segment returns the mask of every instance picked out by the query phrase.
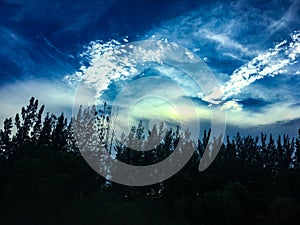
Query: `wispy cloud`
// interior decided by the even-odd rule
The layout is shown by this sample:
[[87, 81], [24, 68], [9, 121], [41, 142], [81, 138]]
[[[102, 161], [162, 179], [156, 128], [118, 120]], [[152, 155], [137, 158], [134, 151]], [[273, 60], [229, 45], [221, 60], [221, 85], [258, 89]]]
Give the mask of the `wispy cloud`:
[[258, 55], [265, 47], [261, 45], [266, 42], [268, 38], [268, 34], [267, 29], [270, 23], [273, 19], [269, 12], [265, 12], [255, 7], [246, 1], [233, 1], [228, 3], [216, 2], [208, 5], [204, 4], [195, 9], [173, 19], [172, 20], [164, 21], [157, 27], [148, 32], [149, 37], [153, 35], [158, 39], [163, 38], [167, 38], [191, 49], [199, 49], [198, 54], [203, 57], [213, 57], [222, 60], [223, 56], [227, 56], [234, 60], [242, 61], [246, 59], [248, 60]]
[[[296, 63], [300, 53], [300, 32], [294, 32], [291, 36], [290, 40], [285, 40], [275, 45], [276, 46], [259, 55], [241, 67], [235, 70], [228, 81], [221, 85], [222, 93], [217, 93], [213, 91], [211, 94], [206, 96], [200, 95], [204, 100], [213, 104], [222, 104], [221, 108], [228, 111], [234, 112], [238, 112], [246, 116], [250, 111], [243, 112], [243, 106], [239, 101], [234, 99], [244, 88], [252, 84], [252, 83], [265, 77], [273, 77], [282, 73], [286, 73], [289, 66], [293, 66]], [[136, 57], [139, 58], [147, 56], [144, 61], [152, 57], [154, 61], [160, 61], [164, 54], [164, 48], [157, 52], [153, 50], [147, 52], [142, 48], [132, 52], [135, 55], [128, 57], [126, 49], [121, 47], [124, 45], [116, 41], [112, 41], [107, 43], [97, 42], [93, 42], [88, 48], [88, 51], [82, 55], [88, 57], [90, 61], [90, 67], [81, 66], [81, 69], [72, 75], [68, 75], [64, 78], [66, 82], [73, 83], [82, 82], [86, 85], [91, 86], [98, 91], [98, 96], [109, 88], [110, 83], [122, 79], [126, 80], [129, 77], [142, 72], [142, 68], [137, 67]], [[180, 85], [183, 89], [188, 90], [187, 95], [194, 97], [197, 95], [197, 87], [194, 87], [194, 81], [184, 78], [182, 72], [178, 72], [175, 68], [159, 65], [154, 67], [161, 76], [168, 77]], [[262, 121], [260, 116], [252, 117], [252, 120], [261, 123]], [[274, 120], [273, 116], [268, 122]], [[122, 50], [125, 54], [122, 58]], [[291, 116], [293, 120], [295, 115]], [[143, 92], [143, 88], [139, 91]], [[260, 115], [264, 115], [262, 111]]]
[[291, 34], [290, 40], [285, 40], [275, 45], [275, 47], [270, 49], [263, 53], [259, 55], [246, 64], [239, 68], [235, 70], [228, 81], [224, 83], [221, 87], [223, 93], [217, 92], [213, 92], [209, 95], [205, 96], [200, 96], [205, 100], [212, 103], [220, 103], [224, 102], [240, 93], [242, 89], [252, 84], [252, 83], [265, 77], [273, 77], [277, 75], [287, 73], [288, 66], [296, 64], [300, 54], [300, 32], [298, 31]]
[[287, 72], [286, 67], [295, 64], [300, 54], [300, 31], [291, 34], [291, 40], [285, 40], [277, 44], [274, 48], [270, 49], [264, 53], [259, 55], [252, 60], [250, 62], [234, 71], [230, 78], [230, 80], [225, 83], [222, 88], [223, 92], [223, 96], [219, 96], [220, 100], [224, 101], [230, 97], [240, 93], [243, 88], [249, 85], [258, 80], [268, 76], [272, 77]]
[[64, 56], [67, 54], [63, 53], [60, 49], [59, 51], [59, 48], [58, 48], [53, 44], [41, 33], [40, 35], [47, 45], [58, 53]]
[[[122, 44], [115, 40], [104, 43], [100, 41], [91, 42], [86, 51], [81, 56], [89, 61], [89, 66], [82, 66], [78, 71], [73, 74], [66, 75], [63, 80], [72, 86], [76, 86], [80, 82], [87, 86], [95, 89], [97, 93], [95, 97], [100, 97], [105, 89], [106, 91], [111, 83], [112, 82], [129, 79], [141, 73], [148, 68], [151, 63], [153, 63], [153, 67], [162, 75], [171, 77], [173, 79], [183, 74], [183, 71], [179, 72], [169, 66], [162, 65], [163, 60], [169, 56], [178, 61], [189, 58], [190, 61], [197, 60], [192, 58], [193, 56], [190, 51], [186, 50], [185, 52], [171, 52], [169, 48], [178, 48], [178, 45], [167, 40], [161, 40], [155, 41], [151, 40], [147, 40], [143, 42], [136, 42], [132, 44]], [[189, 90], [188, 85], [185, 81], [186, 90]], [[170, 75], [171, 71], [174, 76]]]
[[218, 50], [222, 50], [222, 48], [225, 49], [230, 50], [231, 53], [225, 52], [222, 54], [227, 55], [240, 60], [240, 58], [232, 53], [232, 52], [237, 51], [247, 56], [254, 56], [258, 54], [260, 52], [257, 50], [250, 50], [248, 47], [244, 46], [240, 43], [231, 38], [227, 35], [223, 33], [215, 33], [215, 32], [204, 29], [200, 31], [201, 33], [200, 35], [212, 41], [214, 41], [218, 43], [217, 51]]
[[274, 20], [268, 28], [268, 29], [271, 33], [272, 34], [279, 30], [288, 26], [289, 24], [290, 23], [299, 19], [299, 14], [300, 4], [299, 0], [294, 0], [287, 10], [279, 20]]
[[[262, 107], [256, 114], [243, 105], [243, 98], [248, 99], [252, 96], [245, 96], [241, 99], [237, 97], [248, 87], [256, 81], [281, 74], [292, 75], [291, 68], [296, 66], [299, 56], [300, 32], [296, 31], [283, 41], [273, 45], [274, 47], [269, 48], [274, 41], [270, 39], [268, 28], [271, 23], [275, 23], [274, 15], [263, 11], [250, 5], [246, 1], [244, 5], [232, 2], [228, 5], [218, 3], [193, 10], [171, 20], [165, 21], [148, 32], [146, 36], [151, 40], [164, 40], [169, 43], [174, 41], [181, 45], [191, 49], [209, 63], [216, 75], [221, 74], [223, 83], [219, 82], [223, 93], [217, 93], [212, 90], [211, 94], [206, 96], [199, 94], [194, 81], [187, 79], [175, 69], [160, 65], [155, 68], [161, 76], [165, 76], [180, 84], [184, 89], [188, 90], [187, 95], [191, 97], [198, 96], [212, 104], [220, 104], [220, 107], [228, 112], [228, 122], [236, 124], [263, 124], [275, 122], [281, 113], [288, 110], [292, 102], [283, 103], [279, 102], [271, 102]], [[124, 43], [113, 41], [105, 43], [97, 41], [91, 43], [82, 57], [89, 59], [90, 66], [82, 66], [76, 73], [65, 76], [65, 81], [73, 85], [81, 81], [87, 85], [91, 85], [101, 92], [107, 90], [112, 82], [127, 79], [130, 75], [140, 73], [142, 68], [136, 68], [136, 62], [130, 58], [116, 58], [117, 49], [129, 40]], [[286, 14], [282, 16], [284, 24], [289, 24], [294, 13], [293, 3]], [[148, 57], [155, 57], [158, 62], [164, 52], [154, 52], [148, 51]], [[238, 67], [232, 67], [223, 62], [226, 57], [233, 61], [238, 61]], [[286, 115], [280, 119], [294, 119], [299, 111]], [[209, 115], [208, 111], [201, 106], [197, 106], [197, 110], [204, 115]], [[137, 52], [135, 56], [142, 57], [145, 52]], [[278, 114], [268, 115], [273, 110], [277, 110]], [[210, 12], [210, 18], [206, 17], [206, 11]], [[228, 67], [230, 67], [231, 72], [227, 74], [223, 71], [228, 71]], [[214, 64], [210, 62], [210, 58], [214, 58]], [[267, 115], [269, 119], [264, 119]]]

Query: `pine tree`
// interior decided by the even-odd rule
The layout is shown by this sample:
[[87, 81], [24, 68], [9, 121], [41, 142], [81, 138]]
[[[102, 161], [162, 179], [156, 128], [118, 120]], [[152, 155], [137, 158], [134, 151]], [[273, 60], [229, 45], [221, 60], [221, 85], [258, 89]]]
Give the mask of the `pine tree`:
[[45, 106], [43, 105], [42, 105], [37, 114], [36, 120], [32, 131], [31, 133], [31, 137], [34, 143], [37, 144], [41, 134], [42, 124], [42, 115], [44, 111]]
[[8, 118], [10, 119], [5, 119], [4, 124], [4, 130], [1, 129], [0, 132], [0, 158], [3, 159], [7, 159], [11, 153], [11, 146], [12, 148], [11, 138], [12, 126], [13, 128], [12, 118]]
[[266, 159], [267, 166], [269, 170], [273, 173], [277, 172], [276, 171], [276, 167], [275, 163], [276, 159], [276, 146], [275, 141], [272, 135], [270, 135], [269, 140], [269, 142], [267, 146]]
[[44, 109], [43, 105], [37, 114], [38, 106], [38, 100], [33, 97], [32, 97], [29, 102], [30, 103], [26, 107], [22, 107], [21, 113], [21, 117], [20, 119], [20, 114], [17, 113], [15, 119], [15, 124], [17, 129], [16, 133], [14, 137], [14, 142], [16, 142], [19, 146], [23, 144], [23, 143], [27, 143], [31, 141], [32, 137], [34, 140], [38, 134], [38, 130], [40, 126], [39, 123], [40, 120]]
[[79, 156], [80, 152], [76, 143], [76, 140], [74, 136], [73, 123], [74, 118], [71, 118], [71, 119], [67, 127], [66, 136], [67, 134], [67, 151], [72, 153]]
[[45, 119], [44, 119], [42, 127], [38, 141], [38, 145], [41, 145], [50, 146], [52, 141], [51, 138], [51, 136], [54, 124], [55, 124], [55, 118], [56, 118], [53, 114], [49, 115], [49, 113], [47, 113]]
[[277, 141], [277, 148], [275, 162], [276, 166], [278, 170], [282, 169], [284, 157], [283, 147], [281, 141], [281, 137], [279, 134]]
[[300, 128], [298, 131], [298, 137], [296, 138], [295, 147], [295, 165], [296, 167], [300, 167]]
[[65, 118], [63, 112], [57, 119], [56, 123], [53, 130], [51, 140], [52, 145], [55, 149], [62, 150], [67, 150], [67, 137], [68, 139], [67, 132], [67, 119]]
[[293, 159], [294, 145], [294, 140], [293, 138], [291, 142], [290, 139], [288, 135], [284, 135], [283, 138], [283, 143], [284, 157], [282, 167], [282, 169], [287, 169], [291, 167]]

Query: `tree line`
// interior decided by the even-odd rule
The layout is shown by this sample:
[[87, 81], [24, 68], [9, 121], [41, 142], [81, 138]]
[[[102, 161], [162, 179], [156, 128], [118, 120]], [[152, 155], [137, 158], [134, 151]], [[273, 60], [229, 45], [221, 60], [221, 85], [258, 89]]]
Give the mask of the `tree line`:
[[[110, 106], [105, 103], [101, 109], [80, 107], [77, 114], [68, 121], [64, 114], [58, 116], [44, 112], [46, 106], [39, 107], [39, 101], [32, 97], [27, 105], [15, 117], [6, 119], [0, 133], [0, 192], [0, 213], [3, 224], [43, 224], [86, 224], [87, 220], [91, 224], [238, 224], [298, 224], [300, 209], [299, 205], [300, 197], [300, 128], [298, 138], [291, 138], [287, 135], [275, 137], [261, 133], [257, 137], [247, 136], [242, 137], [238, 132], [234, 137], [227, 136], [216, 158], [210, 167], [202, 173], [198, 172], [198, 166], [210, 138], [210, 130], [204, 132], [202, 138], [196, 141], [191, 141], [189, 132], [178, 129], [165, 128], [163, 124], [154, 125], [150, 131], [145, 129], [142, 121], [127, 134], [115, 137]], [[114, 155], [117, 160], [134, 165], [149, 165], [163, 160], [172, 153], [183, 137], [182, 148], [191, 147], [195, 150], [193, 156], [180, 172], [171, 178], [157, 184], [143, 187], [131, 187], [109, 182], [91, 169], [83, 159], [81, 154], [87, 154], [84, 150], [80, 152], [79, 147], [88, 147], [91, 140], [96, 134], [100, 147]], [[89, 132], [74, 132], [74, 126], [78, 131], [85, 130], [86, 125], [94, 128]], [[150, 214], [155, 217], [146, 221], [141, 221], [137, 218], [149, 218]], [[149, 149], [149, 145], [153, 147], [150, 151], [135, 151], [134, 149]], [[96, 150], [93, 154], [98, 154]]]

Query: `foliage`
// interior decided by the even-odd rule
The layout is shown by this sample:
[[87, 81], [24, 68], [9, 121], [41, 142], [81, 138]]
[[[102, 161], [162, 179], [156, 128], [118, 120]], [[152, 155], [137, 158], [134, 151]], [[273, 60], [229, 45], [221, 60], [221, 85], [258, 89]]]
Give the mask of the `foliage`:
[[[64, 115], [57, 116], [48, 113], [44, 114], [44, 106], [38, 107], [38, 100], [31, 98], [28, 105], [22, 108], [21, 113], [15, 116], [14, 123], [12, 118], [6, 119], [0, 132], [0, 218], [1, 224], [114, 224], [159, 224], [163, 225], [190, 224], [299, 224], [300, 206], [300, 129], [298, 139], [291, 138], [284, 134], [276, 138], [262, 134], [258, 137], [242, 137], [239, 133], [233, 138], [227, 137], [212, 165], [202, 173], [198, 172], [198, 166], [210, 136], [210, 131], [204, 131], [203, 138], [193, 142], [188, 131], [167, 128], [162, 124], [156, 124], [150, 131], [145, 131], [142, 120], [136, 127], [132, 127], [131, 132], [115, 138], [111, 108], [105, 103], [100, 111], [94, 107], [86, 109], [80, 108], [77, 115], [68, 122]], [[79, 146], [82, 154], [99, 154], [99, 151], [88, 151], [92, 138], [98, 138], [100, 148], [113, 154], [123, 162], [135, 165], [149, 165], [163, 160], [171, 154], [178, 145], [182, 150], [186, 147], [193, 147], [195, 151], [191, 159], [179, 173], [169, 179], [158, 184], [144, 187], [130, 187], [108, 182], [89, 167], [79, 152]], [[88, 127], [93, 127], [89, 133], [84, 132]], [[74, 128], [83, 132], [75, 133]], [[184, 142], [178, 142], [181, 137]], [[135, 151], [136, 149], [149, 151]]]

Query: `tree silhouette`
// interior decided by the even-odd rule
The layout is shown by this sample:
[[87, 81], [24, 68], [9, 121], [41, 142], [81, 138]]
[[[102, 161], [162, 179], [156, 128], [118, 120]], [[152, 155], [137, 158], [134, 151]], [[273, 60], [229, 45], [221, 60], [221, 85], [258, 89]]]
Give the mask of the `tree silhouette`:
[[1, 159], [7, 159], [11, 153], [11, 146], [12, 148], [11, 138], [12, 126], [13, 128], [12, 118], [8, 118], [10, 119], [5, 119], [4, 124], [4, 128], [0, 130], [0, 145], [1, 153], [0, 155]]
[[[163, 124], [154, 124], [150, 130], [146, 130], [142, 120], [127, 133], [123, 133], [119, 138], [114, 135], [114, 119], [109, 104], [105, 103], [101, 106], [79, 107], [78, 112], [69, 122], [63, 113], [58, 116], [45, 112], [45, 106], [38, 107], [38, 100], [31, 98], [28, 105], [22, 108], [20, 113], [16, 114], [15, 119], [9, 118], [5, 120], [0, 135], [0, 224], [87, 224], [131, 224], [206, 224], [210, 225], [223, 224], [298, 224], [300, 212], [300, 130], [296, 139], [283, 134], [277, 138], [261, 133], [259, 137], [242, 136], [238, 133], [232, 138], [227, 136], [214, 162], [203, 172], [198, 172], [198, 166], [210, 139], [211, 131], [205, 130], [202, 137], [197, 140], [192, 140], [189, 131], [167, 127]], [[107, 152], [117, 159], [128, 164], [144, 166], [162, 161], [172, 154], [176, 148], [182, 153], [186, 147], [196, 150], [189, 162], [174, 176], [158, 184], [142, 187], [123, 186], [107, 180], [109, 173], [113, 166], [106, 163], [103, 152]], [[98, 159], [93, 162], [96, 169], [105, 170], [108, 176], [104, 178], [90, 168], [81, 155]], [[212, 146], [220, 144], [222, 139], [215, 137]]]

